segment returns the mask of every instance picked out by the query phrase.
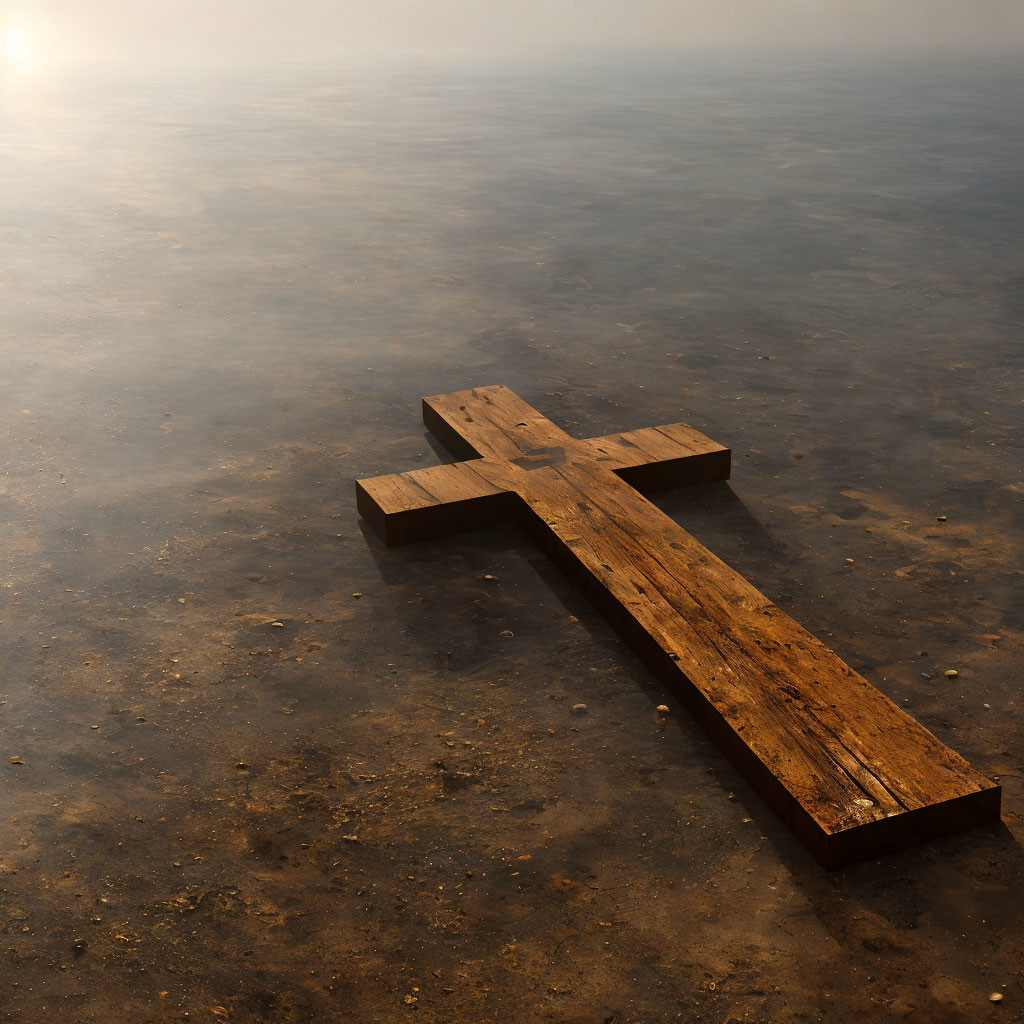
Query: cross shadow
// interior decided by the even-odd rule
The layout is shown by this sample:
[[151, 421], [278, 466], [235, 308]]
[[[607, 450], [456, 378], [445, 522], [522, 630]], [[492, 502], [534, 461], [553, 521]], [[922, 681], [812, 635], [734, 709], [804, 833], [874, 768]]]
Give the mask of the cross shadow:
[[751, 512], [727, 480], [681, 487], [659, 493], [649, 497], [657, 506], [710, 549], [727, 561], [729, 552], [777, 565], [786, 552], [786, 548]]

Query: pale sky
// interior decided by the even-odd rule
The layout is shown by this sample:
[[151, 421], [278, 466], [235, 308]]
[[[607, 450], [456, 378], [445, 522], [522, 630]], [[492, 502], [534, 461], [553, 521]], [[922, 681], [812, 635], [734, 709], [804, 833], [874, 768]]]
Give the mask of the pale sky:
[[222, 62], [280, 57], [288, 60], [334, 54], [567, 56], [612, 48], [794, 48], [1024, 50], [1024, 0], [0, 0], [7, 59], [103, 59], [129, 63]]

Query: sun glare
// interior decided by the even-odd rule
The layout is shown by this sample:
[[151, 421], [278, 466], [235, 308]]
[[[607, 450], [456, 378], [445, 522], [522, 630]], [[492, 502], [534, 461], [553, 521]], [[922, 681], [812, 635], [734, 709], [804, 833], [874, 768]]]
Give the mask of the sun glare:
[[3, 62], [12, 67], [22, 67], [32, 63], [33, 53], [29, 37], [22, 29], [13, 26], [7, 28], [3, 35], [2, 47]]

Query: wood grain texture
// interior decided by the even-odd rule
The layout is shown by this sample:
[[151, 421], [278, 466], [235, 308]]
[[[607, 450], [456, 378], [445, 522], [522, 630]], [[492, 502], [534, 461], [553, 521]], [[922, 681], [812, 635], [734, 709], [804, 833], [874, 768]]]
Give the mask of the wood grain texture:
[[392, 544], [516, 516], [692, 712], [750, 782], [824, 865], [831, 868], [951, 831], [998, 819], [1001, 789], [980, 774], [640, 494], [633, 484], [647, 489], [728, 477], [729, 451], [682, 423], [583, 440], [571, 437], [506, 388], [490, 387], [424, 399], [424, 421], [440, 440], [470, 461], [357, 482], [359, 512]]

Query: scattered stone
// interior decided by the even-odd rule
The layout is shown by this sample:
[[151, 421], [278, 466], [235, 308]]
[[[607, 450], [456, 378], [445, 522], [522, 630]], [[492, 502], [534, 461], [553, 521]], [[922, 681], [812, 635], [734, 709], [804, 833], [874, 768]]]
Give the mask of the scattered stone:
[[989, 1001], [993, 1003], [1000, 1003], [1003, 999], [1003, 994], [999, 992], [994, 992], [989, 995]]
[[991, 705], [987, 703], [983, 703], [983, 708], [987, 710], [991, 709]]
[[403, 1001], [406, 1005], [415, 1005], [418, 1001], [418, 997], [412, 994], [408, 994], [404, 996]]
[[342, 838], [345, 841], [354, 843], [359, 841], [357, 835], [352, 834], [350, 835], [343, 835]]
[[855, 560], [852, 558], [848, 557], [845, 559], [846, 563], [852, 564]]
[[497, 577], [491, 574], [485, 574], [483, 577], [484, 580], [489, 582], [497, 580]]
[[284, 628], [284, 623], [280, 621], [276, 620], [270, 623], [270, 626], [274, 628]]
[[657, 706], [656, 711], [660, 714], [665, 715], [669, 714], [670, 710], [668, 706], [662, 704]]
[[944, 672], [944, 676], [948, 678], [954, 678], [958, 676], [958, 671], [954, 669], [949, 669]]
[[504, 630], [499, 633], [499, 636], [506, 638], [513, 638], [515, 634], [510, 630]]
[[923, 679], [928, 680], [930, 680], [932, 677], [929, 673], [921, 672], [920, 675]]
[[358, 599], [362, 597], [363, 596], [361, 592], [353, 592], [352, 597], [356, 599]]
[[88, 942], [85, 939], [77, 938], [73, 940], [71, 948], [75, 956], [81, 956], [86, 950], [88, 946]]
[[26, 763], [20, 757], [16, 756], [10, 756], [10, 764], [20, 765], [24, 765]]
[[248, 762], [240, 761], [235, 764], [236, 769], [244, 771], [244, 770], [248, 770], [250, 766]]
[[578, 703], [573, 705], [571, 709], [572, 713], [577, 715], [581, 715], [586, 713], [588, 709], [586, 703]]
[[945, 522], [948, 520], [948, 516], [942, 515], [937, 517], [937, 521], [940, 522]]

